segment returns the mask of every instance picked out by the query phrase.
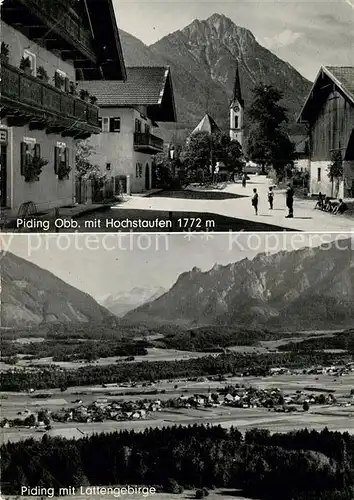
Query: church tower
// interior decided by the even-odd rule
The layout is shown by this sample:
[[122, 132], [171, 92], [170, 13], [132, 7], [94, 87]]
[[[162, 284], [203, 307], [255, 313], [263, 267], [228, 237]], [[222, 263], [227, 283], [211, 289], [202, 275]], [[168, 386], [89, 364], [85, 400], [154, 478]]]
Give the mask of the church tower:
[[240, 79], [239, 72], [238, 63], [236, 69], [235, 80], [234, 84], [233, 97], [230, 106], [230, 136], [231, 140], [235, 140], [239, 142], [242, 148], [243, 146], [244, 120], [244, 102], [242, 98]]

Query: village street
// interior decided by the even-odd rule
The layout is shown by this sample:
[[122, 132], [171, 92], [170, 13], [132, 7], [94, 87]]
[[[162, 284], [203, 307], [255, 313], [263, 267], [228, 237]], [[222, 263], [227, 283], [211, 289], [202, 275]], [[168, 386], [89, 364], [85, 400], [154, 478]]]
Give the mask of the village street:
[[[150, 212], [155, 214], [161, 212], [161, 219], [166, 218], [171, 211], [174, 217], [178, 217], [178, 213], [189, 214], [198, 218], [202, 213], [204, 218], [212, 220], [212, 214], [237, 220], [236, 227], [222, 227], [224, 231], [230, 229], [251, 231], [266, 230], [269, 224], [269, 230], [282, 229], [297, 231], [311, 231], [326, 232], [351, 231], [354, 221], [350, 216], [334, 215], [314, 209], [316, 199], [294, 199], [294, 219], [286, 219], [287, 211], [284, 190], [275, 190], [274, 208], [271, 212], [268, 207], [267, 192], [271, 181], [264, 176], [251, 175], [246, 187], [242, 187], [241, 183], [229, 184], [223, 189], [208, 189], [196, 187], [191, 187], [185, 192], [177, 191], [173, 192], [165, 191], [145, 197], [137, 195], [128, 197], [122, 202], [112, 207], [107, 211], [93, 213], [88, 219], [102, 219], [112, 218], [121, 220], [126, 217], [147, 218]], [[256, 216], [251, 205], [251, 198], [254, 187], [259, 192], [259, 214]], [[196, 192], [196, 197], [191, 196], [191, 190]], [[187, 227], [180, 230], [193, 229], [193, 227]], [[102, 224], [100, 230], [104, 229]], [[210, 231], [213, 226], [209, 226]]]

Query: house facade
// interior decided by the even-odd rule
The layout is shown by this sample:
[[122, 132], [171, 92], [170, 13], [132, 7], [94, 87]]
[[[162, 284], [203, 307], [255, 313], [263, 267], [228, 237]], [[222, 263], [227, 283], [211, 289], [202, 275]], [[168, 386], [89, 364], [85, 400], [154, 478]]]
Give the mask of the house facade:
[[[321, 68], [300, 114], [298, 122], [306, 124], [308, 130], [310, 173], [310, 194], [322, 193], [332, 197], [345, 198], [354, 197], [354, 67], [331, 67]], [[339, 157], [342, 165], [343, 175], [332, 179], [328, 175], [330, 165], [334, 162], [334, 157]]]
[[294, 167], [297, 172], [310, 172], [309, 144], [307, 135], [297, 135], [295, 136], [291, 136], [290, 138], [295, 145], [295, 156]]
[[[77, 93], [77, 81], [88, 79], [124, 80], [126, 75], [115, 17], [111, 0], [35, 0], [4, 0], [1, 9], [1, 78], [0, 117], [1, 177], [0, 182], [1, 208], [16, 214], [21, 206], [29, 202], [35, 205], [38, 212], [74, 203], [75, 161], [76, 141], [100, 132], [98, 107], [89, 96]], [[104, 21], [105, 27], [99, 25]]]
[[155, 134], [159, 122], [176, 122], [176, 114], [171, 75], [169, 67], [129, 67], [127, 71], [127, 79], [125, 83], [119, 82], [106, 82], [90, 81], [80, 82], [80, 87], [96, 97], [100, 110], [101, 135], [93, 136], [88, 140], [94, 151], [90, 159], [91, 163], [98, 165], [102, 174], [109, 178], [118, 180], [123, 177], [127, 179], [127, 192], [140, 193], [150, 189], [152, 185], [152, 156], [163, 151], [164, 145], [163, 139]]

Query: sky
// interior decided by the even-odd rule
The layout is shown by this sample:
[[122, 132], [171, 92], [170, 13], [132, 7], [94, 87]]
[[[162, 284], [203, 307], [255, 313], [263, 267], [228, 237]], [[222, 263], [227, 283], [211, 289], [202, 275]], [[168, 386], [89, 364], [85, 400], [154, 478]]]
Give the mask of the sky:
[[215, 264], [225, 265], [246, 258], [252, 259], [256, 255], [265, 251], [271, 253], [283, 250], [296, 250], [305, 246], [317, 246], [337, 238], [341, 240], [351, 236], [354, 247], [354, 235], [327, 235], [304, 233], [283, 233], [217, 233], [213, 235], [191, 234], [156, 235], [152, 234], [127, 234], [123, 235], [98, 233], [94, 234], [34, 234], [0, 235], [0, 247], [48, 270], [69, 284], [93, 296], [96, 300], [130, 290], [137, 286], [154, 288], [161, 286], [168, 289], [173, 285], [181, 273], [192, 270], [195, 266], [204, 271], [211, 269]]
[[119, 28], [135, 36], [148, 45], [153, 43], [172, 32], [182, 29], [197, 18], [201, 20], [207, 18], [216, 12], [227, 16], [236, 24], [251, 30], [258, 42], [292, 65], [302, 74], [310, 80], [314, 79], [321, 65], [354, 65], [354, 0], [344, 0], [314, 1], [300, 0], [293, 2], [282, 0], [243, 1], [231, 0], [222, 2], [194, 0], [166, 0], [162, 1], [144, 0], [113, 0]]

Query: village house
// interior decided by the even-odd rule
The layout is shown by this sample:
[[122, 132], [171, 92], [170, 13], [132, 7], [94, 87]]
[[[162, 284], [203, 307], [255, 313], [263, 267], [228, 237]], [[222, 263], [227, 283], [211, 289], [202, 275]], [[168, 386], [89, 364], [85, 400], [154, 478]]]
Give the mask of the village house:
[[[354, 197], [354, 67], [347, 67], [323, 66], [318, 73], [309, 95], [299, 115], [298, 122], [306, 125], [308, 130], [310, 165], [310, 194], [322, 193], [332, 197], [345, 198]], [[336, 157], [343, 167], [343, 175], [332, 179], [328, 175], [330, 166]]]
[[90, 81], [80, 82], [80, 87], [96, 97], [100, 110], [101, 134], [90, 138], [88, 142], [94, 149], [94, 153], [90, 159], [91, 163], [99, 165], [102, 174], [108, 178], [115, 179], [114, 190], [118, 189], [119, 181], [127, 182], [125, 188], [127, 192], [139, 193], [150, 189], [152, 185], [152, 156], [164, 150], [164, 140], [153, 133], [159, 122], [176, 122], [176, 114], [170, 67], [129, 67], [127, 71], [127, 82]]
[[306, 172], [310, 172], [310, 165], [309, 150], [308, 137], [305, 135], [297, 135], [289, 137], [295, 145], [295, 158], [294, 165], [295, 171], [304, 173]]
[[75, 157], [76, 141], [100, 132], [98, 108], [87, 93], [78, 93], [76, 83], [80, 80], [125, 80], [126, 74], [112, 0], [3, 0], [1, 8], [1, 92], [0, 98], [1, 196], [1, 207], [16, 215], [20, 207], [24, 209], [29, 205], [38, 212], [66, 205], [72, 205], [74, 201]]

